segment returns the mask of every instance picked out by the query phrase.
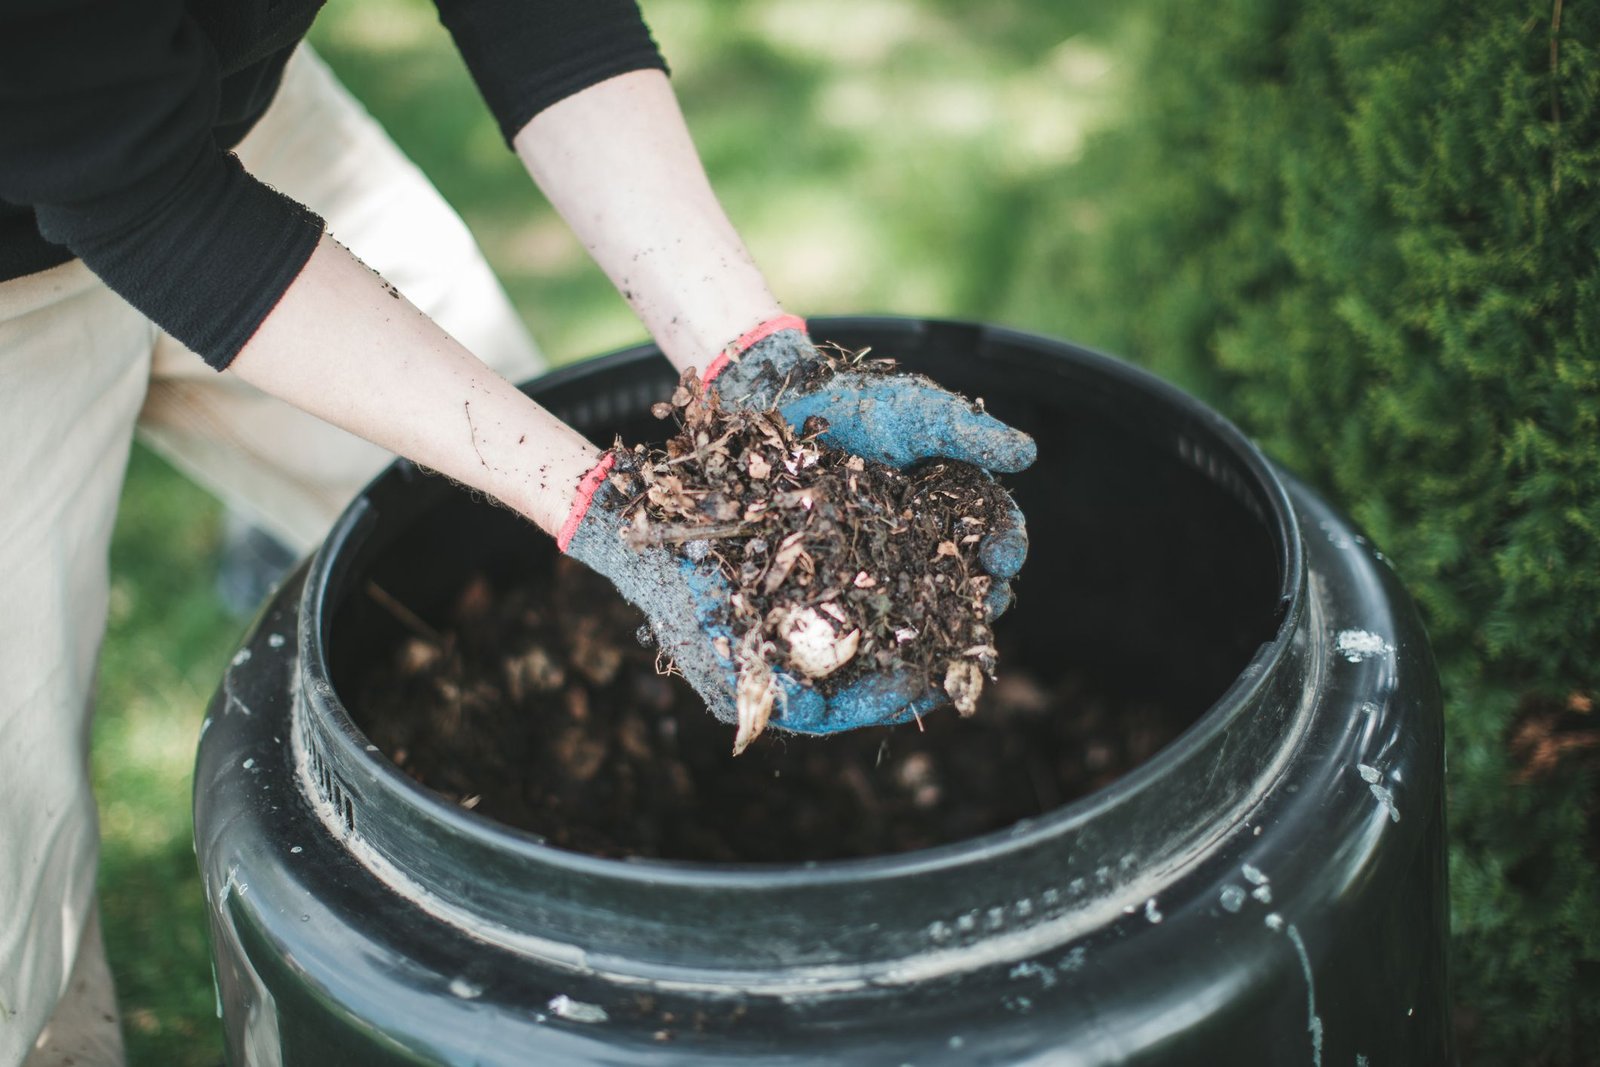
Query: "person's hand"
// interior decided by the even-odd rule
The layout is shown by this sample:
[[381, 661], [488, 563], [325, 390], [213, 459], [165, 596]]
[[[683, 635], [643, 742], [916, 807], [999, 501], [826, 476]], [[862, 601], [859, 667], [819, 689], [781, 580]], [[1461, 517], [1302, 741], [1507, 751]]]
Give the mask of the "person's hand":
[[568, 519], [556, 538], [561, 550], [611, 581], [624, 598], [645, 612], [660, 651], [703, 698], [715, 717], [738, 726], [734, 749], [736, 755], [768, 724], [792, 732], [816, 735], [907, 721], [947, 701], [942, 691], [920, 689], [908, 674], [893, 672], [865, 675], [828, 699], [784, 670], [763, 663], [753, 651], [741, 649], [725, 618], [732, 589], [713, 560], [693, 543], [683, 547], [631, 543], [622, 510], [625, 500], [607, 479], [616, 457], [609, 452], [582, 480]]
[[[815, 415], [827, 420], [828, 429], [820, 439], [864, 458], [903, 468], [924, 460], [942, 458], [966, 462], [990, 472], [1013, 473], [1028, 468], [1037, 457], [1033, 438], [986, 413], [981, 406], [945, 389], [923, 375], [829, 365], [813, 343], [801, 318], [787, 314], [767, 321], [736, 340], [706, 368], [705, 382], [716, 387], [724, 405], [777, 409], [797, 429]], [[992, 619], [1011, 604], [1010, 584], [1026, 558], [1028, 542], [1023, 516], [1013, 502], [1009, 513], [980, 544], [979, 561], [995, 581], [988, 601]]]

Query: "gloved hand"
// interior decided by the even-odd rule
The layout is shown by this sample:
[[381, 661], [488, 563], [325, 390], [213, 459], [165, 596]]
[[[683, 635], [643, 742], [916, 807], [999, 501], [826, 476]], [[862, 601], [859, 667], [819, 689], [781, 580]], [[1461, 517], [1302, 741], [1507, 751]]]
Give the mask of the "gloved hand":
[[635, 546], [624, 539], [623, 496], [606, 480], [616, 461], [610, 452], [583, 478], [569, 515], [556, 540], [562, 551], [609, 579], [622, 595], [646, 614], [661, 650], [697, 691], [717, 718], [738, 725], [734, 752], [736, 756], [768, 723], [796, 733], [825, 734], [867, 726], [905, 722], [945, 702], [943, 693], [919, 689], [907, 674], [892, 672], [864, 676], [829, 699], [779, 668], [745, 672], [743, 684], [755, 691], [742, 716], [739, 712], [740, 664], [735, 663], [738, 641], [723, 619], [732, 590], [715, 562], [691, 543], [683, 553], [670, 546]]
[[[873, 372], [845, 367], [829, 375], [822, 371], [825, 361], [809, 337], [804, 320], [790, 314], [767, 321], [736, 340], [708, 366], [703, 381], [716, 386], [724, 405], [777, 409], [797, 429], [813, 414], [826, 418], [829, 428], [821, 440], [857, 455], [900, 468], [935, 457], [964, 461], [991, 472], [1012, 473], [1026, 469], [1037, 457], [1032, 437], [995, 419], [973, 403], [919, 374]], [[1023, 516], [1013, 502], [1008, 515], [979, 544], [979, 561], [995, 582], [987, 600], [992, 619], [1011, 604], [1010, 580], [1020, 571], [1029, 546]]]

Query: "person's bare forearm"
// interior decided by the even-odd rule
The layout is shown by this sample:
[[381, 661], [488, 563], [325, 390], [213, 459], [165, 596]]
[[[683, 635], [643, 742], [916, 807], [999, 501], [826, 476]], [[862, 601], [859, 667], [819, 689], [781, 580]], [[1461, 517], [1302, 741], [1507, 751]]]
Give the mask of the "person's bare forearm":
[[665, 74], [651, 70], [623, 74], [590, 87], [542, 111], [517, 134], [514, 146], [536, 182], [636, 312], [668, 358], [679, 370], [691, 365], [703, 370], [724, 346], [747, 331], [783, 312], [711, 189]]
[[229, 368], [255, 386], [344, 429], [496, 498], [553, 535], [565, 520], [581, 477], [596, 464], [600, 450], [488, 368], [392, 287], [326, 235], [305, 267]]

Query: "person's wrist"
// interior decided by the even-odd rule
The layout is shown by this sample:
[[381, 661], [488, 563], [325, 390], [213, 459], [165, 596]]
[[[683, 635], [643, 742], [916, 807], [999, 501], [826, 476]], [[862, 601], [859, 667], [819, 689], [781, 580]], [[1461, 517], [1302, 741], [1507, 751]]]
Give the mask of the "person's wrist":
[[615, 463], [615, 455], [607, 450], [579, 481], [566, 516], [556, 533], [557, 546], [561, 552], [567, 553], [573, 539], [595, 502], [595, 496], [600, 491]]
[[[793, 344], [781, 346], [770, 343], [775, 336], [786, 332], [797, 334], [809, 344], [809, 337], [805, 320], [798, 315], [782, 314], [765, 320], [727, 344], [711, 362], [702, 376], [702, 381], [708, 385], [728, 371], [746, 362], [746, 356], [753, 362], [762, 362], [761, 357], [771, 348], [774, 354], [794, 348]], [[747, 377], [750, 375], [740, 375], [736, 372], [734, 377]], [[757, 368], [746, 366], [747, 372]]]
[[729, 345], [724, 353], [727, 358], [713, 364], [705, 384], [715, 387], [724, 403], [734, 406], [761, 408], [772, 408], [794, 383], [806, 379], [805, 367], [818, 356], [802, 318], [787, 315], [766, 322]]

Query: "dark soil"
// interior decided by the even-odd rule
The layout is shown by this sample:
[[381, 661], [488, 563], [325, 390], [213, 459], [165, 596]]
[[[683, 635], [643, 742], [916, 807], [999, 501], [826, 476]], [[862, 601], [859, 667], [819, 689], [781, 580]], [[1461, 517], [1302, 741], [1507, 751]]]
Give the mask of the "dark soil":
[[563, 557], [545, 580], [502, 591], [476, 579], [459, 594], [449, 629], [405, 640], [370, 674], [352, 705], [365, 732], [405, 773], [452, 801], [568, 849], [608, 857], [652, 857], [715, 862], [797, 862], [898, 853], [971, 837], [1040, 814], [1111, 782], [1171, 740], [1183, 721], [1155, 705], [1119, 703], [1085, 687], [1074, 675], [1044, 677], [1008, 660], [969, 719], [941, 709], [915, 725], [863, 730], [822, 740], [768, 732], [736, 760], [728, 755], [725, 730], [682, 679], [657, 674], [655, 653], [638, 640], [644, 619], [599, 576]]

